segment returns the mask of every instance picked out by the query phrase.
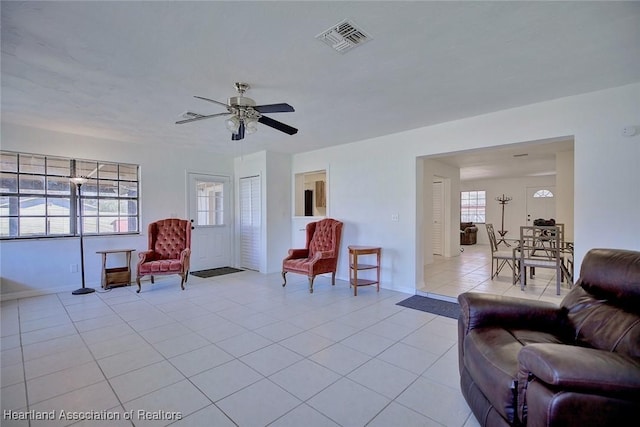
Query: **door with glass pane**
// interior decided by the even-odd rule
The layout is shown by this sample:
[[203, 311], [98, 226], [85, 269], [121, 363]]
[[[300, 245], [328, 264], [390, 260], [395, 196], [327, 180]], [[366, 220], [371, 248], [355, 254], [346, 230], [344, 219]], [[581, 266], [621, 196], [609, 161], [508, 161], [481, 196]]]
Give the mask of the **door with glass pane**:
[[527, 187], [527, 221], [525, 225], [530, 226], [534, 225], [534, 221], [537, 219], [556, 219], [556, 206], [554, 194], [555, 192], [555, 186], [547, 186], [545, 187]]
[[189, 216], [192, 223], [192, 252], [190, 262], [192, 271], [222, 267], [231, 266], [232, 254], [231, 240], [230, 183], [229, 177], [214, 175], [188, 173], [188, 182]]

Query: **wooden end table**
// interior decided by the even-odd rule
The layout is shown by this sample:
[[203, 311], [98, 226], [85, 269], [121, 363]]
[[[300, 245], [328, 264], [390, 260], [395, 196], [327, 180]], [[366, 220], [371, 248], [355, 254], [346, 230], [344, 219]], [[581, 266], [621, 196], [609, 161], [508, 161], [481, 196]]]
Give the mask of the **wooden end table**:
[[[349, 252], [350, 284], [354, 289], [354, 296], [357, 296], [357, 290], [359, 286], [376, 285], [377, 291], [379, 293], [380, 273], [381, 247], [371, 246], [352, 245], [348, 246]], [[366, 270], [370, 270], [373, 269], [377, 269], [376, 280], [358, 278], [358, 271]], [[376, 255], [376, 264], [363, 264], [359, 263], [358, 258], [367, 255]]]
[[[129, 286], [131, 282], [131, 255], [136, 249], [109, 249], [95, 252], [102, 255], [102, 277], [101, 284], [104, 289], [110, 288], [116, 286]], [[124, 253], [126, 257], [126, 266], [114, 267], [107, 268], [107, 254], [116, 254], [118, 253]]]

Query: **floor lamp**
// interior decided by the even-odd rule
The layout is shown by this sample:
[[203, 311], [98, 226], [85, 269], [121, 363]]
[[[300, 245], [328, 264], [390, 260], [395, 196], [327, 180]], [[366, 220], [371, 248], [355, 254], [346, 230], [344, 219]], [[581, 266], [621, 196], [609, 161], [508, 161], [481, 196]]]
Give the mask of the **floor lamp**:
[[77, 191], [78, 209], [78, 213], [77, 218], [79, 218], [79, 229], [80, 243], [81, 265], [82, 287], [72, 292], [73, 295], [80, 295], [95, 292], [95, 289], [85, 287], [84, 255], [83, 240], [83, 221], [81, 199], [81, 188], [82, 184], [86, 183], [87, 179], [83, 177], [73, 177], [69, 179], [72, 183], [76, 185]]

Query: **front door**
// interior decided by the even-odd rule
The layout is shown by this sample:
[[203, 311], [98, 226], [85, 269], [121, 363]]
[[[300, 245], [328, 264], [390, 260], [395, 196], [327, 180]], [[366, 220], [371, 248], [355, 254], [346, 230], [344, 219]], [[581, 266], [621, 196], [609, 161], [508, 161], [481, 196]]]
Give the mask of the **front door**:
[[225, 176], [188, 173], [188, 191], [189, 217], [192, 223], [192, 238], [191, 271], [231, 266], [232, 255], [231, 238], [232, 231], [231, 227], [230, 196], [230, 178]]
[[552, 218], [556, 219], [555, 186], [546, 186], [544, 187], [527, 187], [527, 221], [526, 225], [533, 226], [536, 219], [544, 219], [548, 220]]

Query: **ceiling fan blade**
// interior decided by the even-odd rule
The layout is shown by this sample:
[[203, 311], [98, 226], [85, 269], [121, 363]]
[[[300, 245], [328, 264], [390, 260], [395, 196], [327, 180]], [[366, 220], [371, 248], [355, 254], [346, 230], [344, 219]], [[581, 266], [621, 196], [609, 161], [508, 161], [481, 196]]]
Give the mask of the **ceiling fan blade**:
[[225, 103], [214, 100], [207, 98], [199, 96], [193, 96], [196, 98], [207, 101], [213, 103], [221, 105], [225, 107], [225, 108], [229, 106]]
[[280, 103], [278, 104], [261, 105], [253, 107], [255, 110], [261, 113], [269, 113], [290, 112], [295, 112], [294, 108], [288, 104], [284, 103]]
[[258, 122], [288, 134], [293, 135], [297, 133], [299, 130], [283, 123], [270, 118], [265, 116], [261, 116], [258, 120]]
[[196, 115], [196, 117], [191, 118], [183, 120], [177, 121], [176, 124], [183, 124], [206, 119], [225, 115], [229, 115], [232, 113], [226, 112], [222, 113], [220, 113], [209, 115], [200, 115], [196, 113], [191, 113]]
[[232, 134], [232, 140], [235, 141], [244, 139], [245, 129], [245, 127], [244, 122], [240, 122], [240, 123], [237, 135], [236, 133]]

